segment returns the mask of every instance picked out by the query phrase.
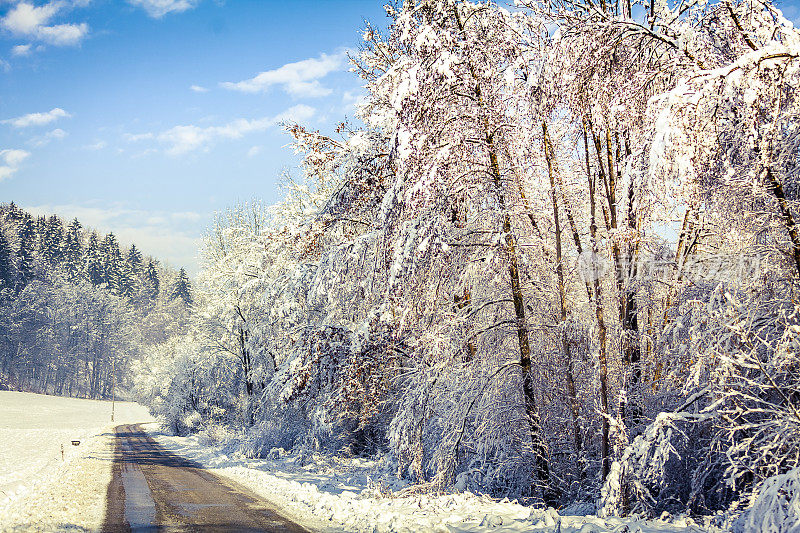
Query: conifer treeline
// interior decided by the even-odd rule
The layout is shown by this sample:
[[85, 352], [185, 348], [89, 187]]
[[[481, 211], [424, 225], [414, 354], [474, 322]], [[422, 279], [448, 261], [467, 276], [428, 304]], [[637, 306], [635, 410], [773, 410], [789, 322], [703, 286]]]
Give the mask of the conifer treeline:
[[134, 243], [128, 248], [122, 247], [113, 232], [102, 236], [85, 228], [76, 218], [67, 223], [56, 215], [35, 217], [12, 204], [0, 204], [0, 388], [94, 398], [109, 398], [115, 383], [125, 387], [129, 362], [136, 357], [143, 346], [161, 342], [185, 329], [191, 301], [191, 287], [185, 271], [175, 272], [152, 257], [145, 257]]

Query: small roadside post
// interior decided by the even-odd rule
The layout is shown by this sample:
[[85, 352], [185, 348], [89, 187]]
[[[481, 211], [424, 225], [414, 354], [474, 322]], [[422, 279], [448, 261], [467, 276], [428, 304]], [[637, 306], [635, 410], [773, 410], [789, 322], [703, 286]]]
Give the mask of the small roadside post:
[[116, 359], [114, 355], [112, 355], [112, 402], [111, 419], [112, 423], [114, 421], [115, 401], [115, 385], [116, 381], [115, 364], [115, 359]]

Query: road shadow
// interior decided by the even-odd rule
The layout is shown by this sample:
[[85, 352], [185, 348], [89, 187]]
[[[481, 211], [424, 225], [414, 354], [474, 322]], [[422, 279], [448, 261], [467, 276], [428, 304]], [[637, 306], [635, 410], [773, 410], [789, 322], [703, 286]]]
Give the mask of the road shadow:
[[138, 465], [156, 465], [174, 468], [204, 468], [198, 463], [173, 454], [155, 443], [146, 431], [139, 429], [132, 429], [125, 432], [126, 443], [122, 444], [122, 439], [117, 438], [117, 449], [115, 455], [115, 461], [123, 463]]

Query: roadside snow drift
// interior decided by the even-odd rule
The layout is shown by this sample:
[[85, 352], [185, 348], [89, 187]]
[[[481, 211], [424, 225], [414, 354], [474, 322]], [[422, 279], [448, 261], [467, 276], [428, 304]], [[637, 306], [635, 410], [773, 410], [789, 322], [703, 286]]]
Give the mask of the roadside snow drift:
[[679, 517], [669, 521], [608, 518], [581, 515], [593, 506], [582, 505], [559, 512], [553, 509], [533, 509], [507, 499], [499, 501], [490, 497], [464, 492], [449, 494], [409, 494], [401, 497], [396, 490], [408, 485], [393, 476], [382, 462], [361, 458], [345, 458], [311, 454], [293, 454], [277, 448], [272, 450], [267, 459], [249, 459], [234, 451], [235, 447], [217, 447], [201, 434], [188, 437], [167, 436], [155, 423], [144, 426], [159, 443], [170, 451], [198, 462], [215, 473], [233, 479], [276, 505], [281, 513], [314, 531], [366, 533], [516, 533], [529, 532], [552, 533], [609, 533], [613, 532], [664, 533], [720, 531], [716, 528], [699, 526], [691, 518]]

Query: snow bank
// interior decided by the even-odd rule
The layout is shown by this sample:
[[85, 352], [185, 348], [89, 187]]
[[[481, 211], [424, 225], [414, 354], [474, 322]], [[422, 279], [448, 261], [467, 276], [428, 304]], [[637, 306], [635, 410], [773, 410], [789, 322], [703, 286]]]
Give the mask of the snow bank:
[[771, 477], [765, 481], [757, 499], [747, 515], [744, 527], [745, 533], [800, 533], [800, 469], [794, 469], [785, 474]]
[[[99, 528], [103, 519], [107, 486], [111, 478], [111, 464], [113, 460], [113, 425], [153, 421], [145, 407], [129, 402], [115, 402], [115, 422], [111, 423], [111, 402], [58, 397], [27, 393], [0, 391], [0, 531], [21, 528], [46, 531]], [[80, 446], [71, 446], [71, 440], [81, 440]], [[60, 453], [63, 444], [64, 460]]]
[[595, 533], [608, 532], [690, 532], [707, 531], [688, 518], [680, 518], [672, 522], [611, 518], [602, 519], [595, 516], [563, 516], [553, 509], [533, 509], [506, 499], [499, 501], [492, 498], [467, 492], [448, 494], [412, 494], [400, 496], [395, 491], [405, 485], [389, 473], [388, 466], [379, 461], [318, 455], [290, 454], [281, 449], [273, 449], [268, 459], [248, 459], [237, 453], [226, 453], [226, 448], [214, 447], [201, 436], [177, 437], [165, 435], [155, 423], [144, 426], [160, 444], [172, 452], [199, 462], [216, 473], [234, 480], [276, 504], [286, 516], [316, 531], [380, 533], [385, 532], [470, 532], [474, 533], [527, 532]]

